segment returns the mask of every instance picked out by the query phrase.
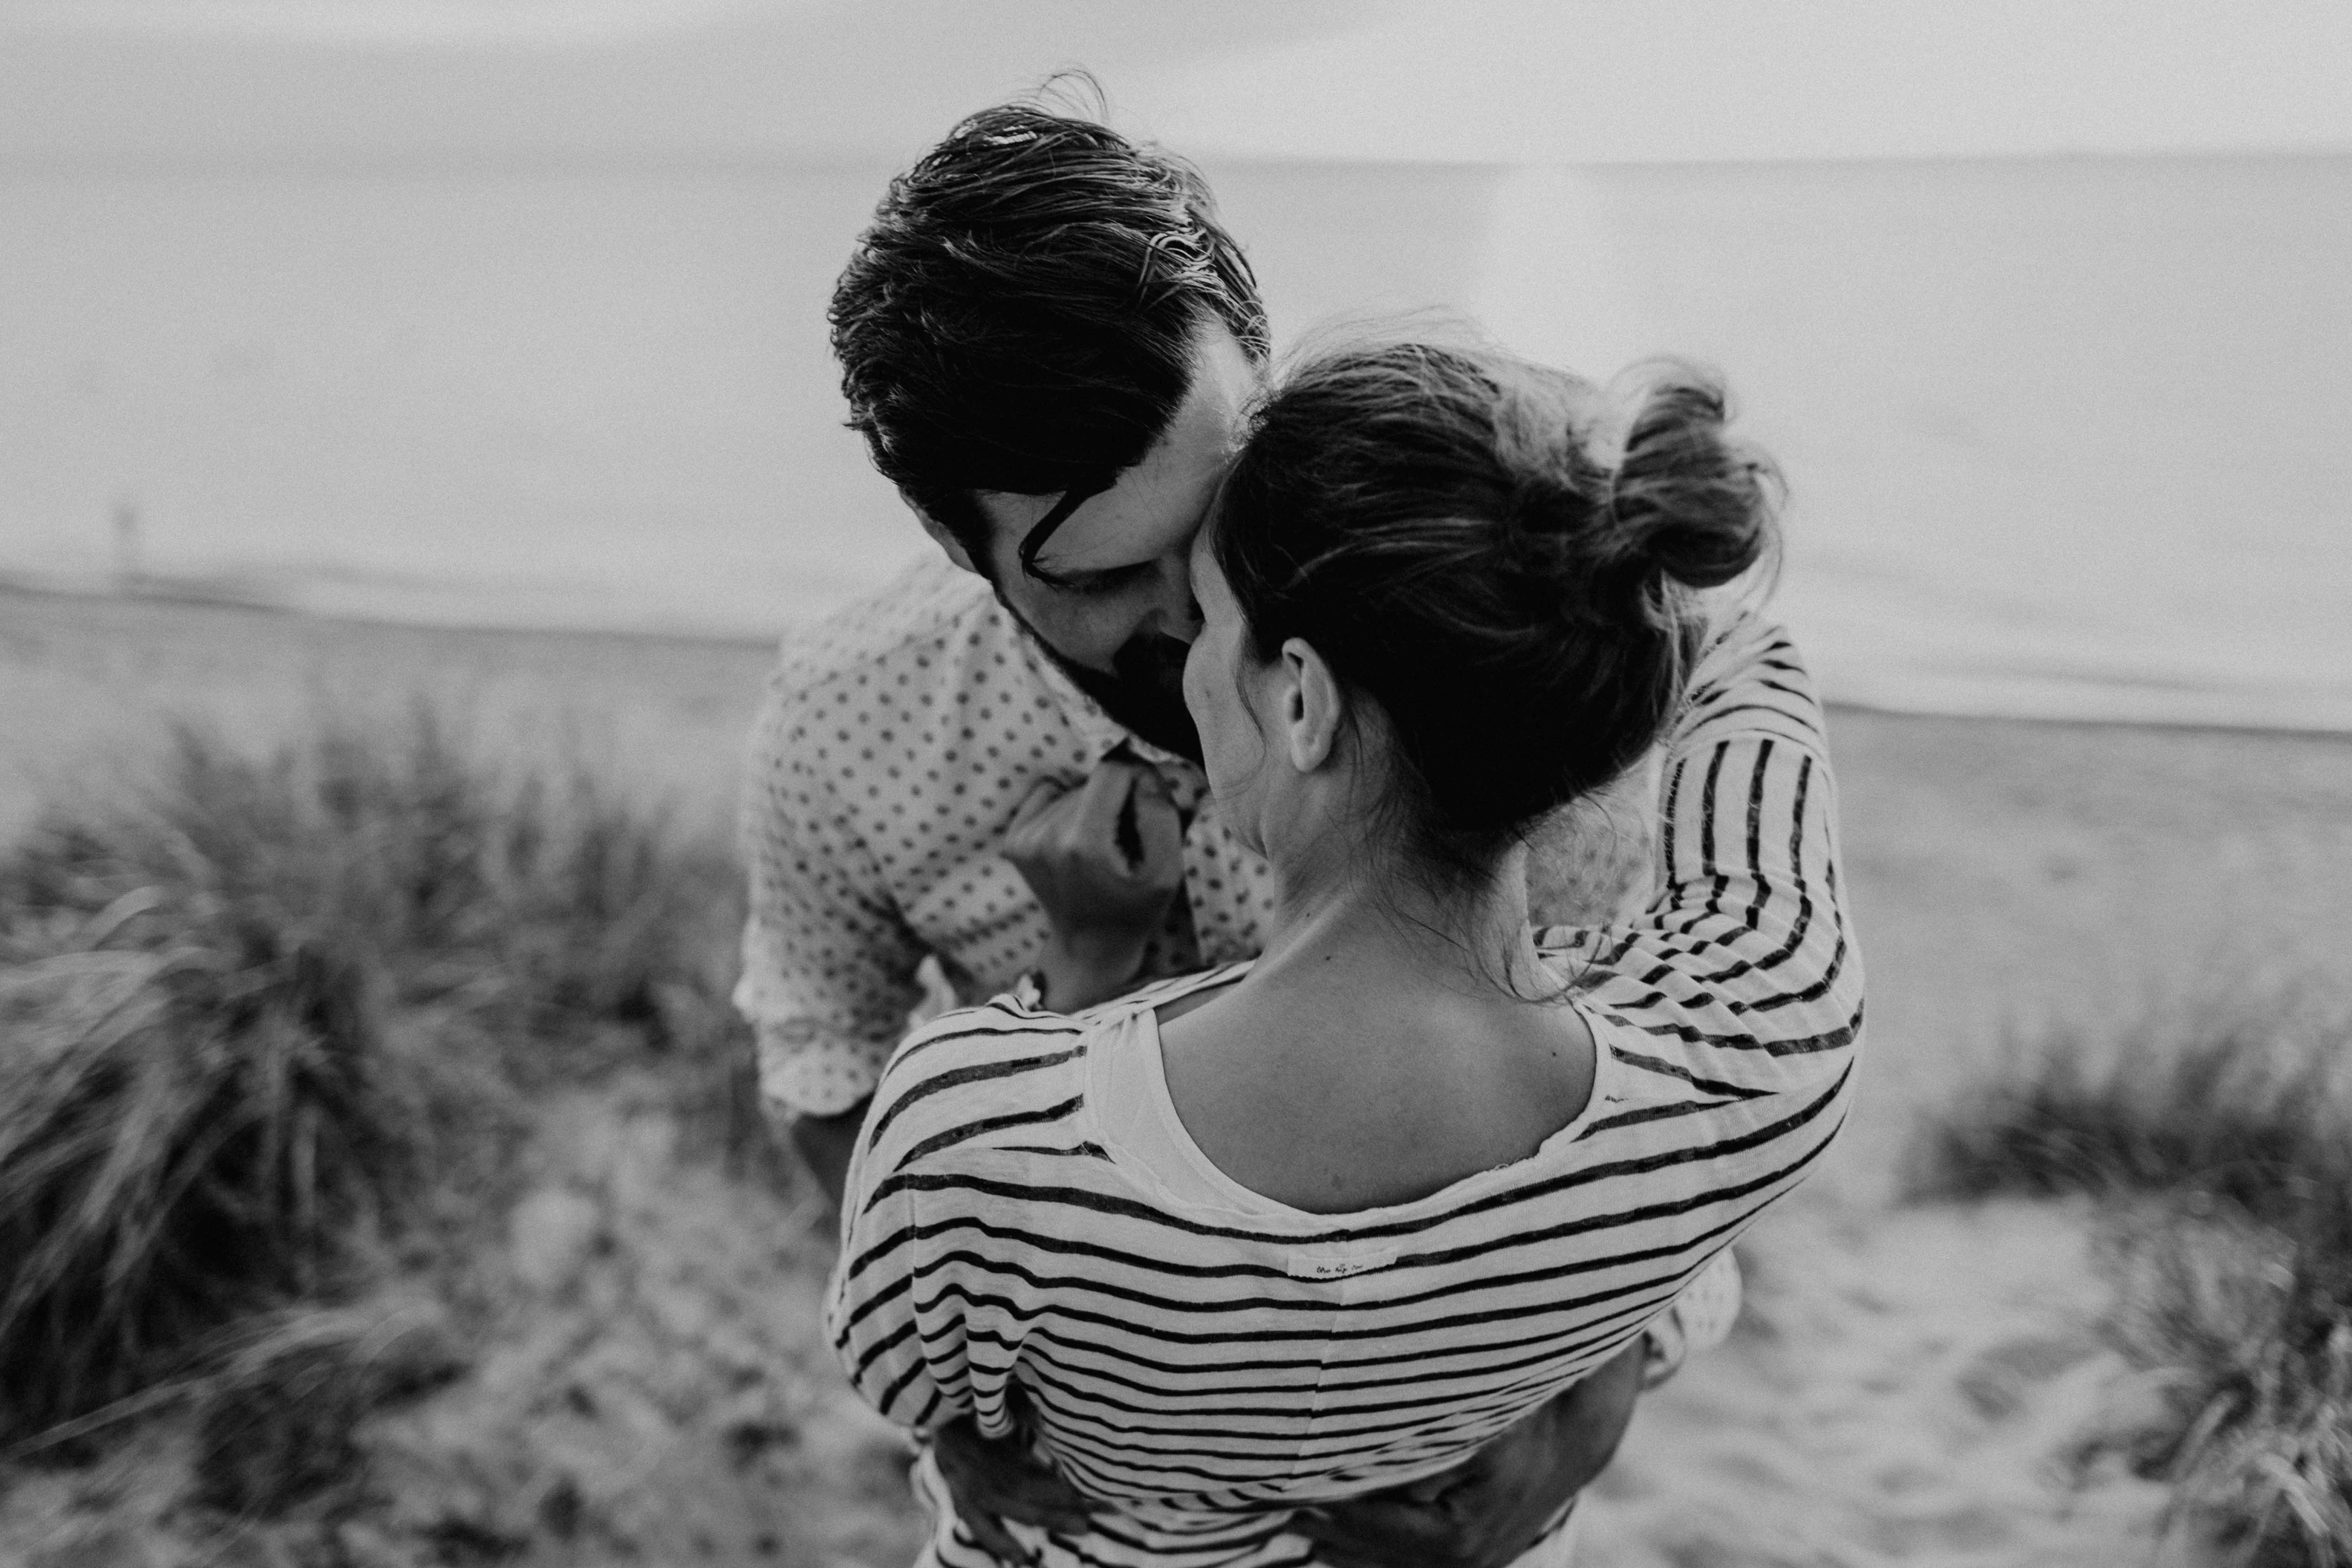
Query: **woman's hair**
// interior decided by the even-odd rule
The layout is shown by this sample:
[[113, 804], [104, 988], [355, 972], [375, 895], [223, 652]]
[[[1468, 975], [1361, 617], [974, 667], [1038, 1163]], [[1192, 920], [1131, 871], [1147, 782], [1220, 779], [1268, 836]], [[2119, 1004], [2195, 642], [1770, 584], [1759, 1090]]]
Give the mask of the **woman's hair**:
[[1737, 579], [1774, 548], [1779, 479], [1768, 458], [1727, 437], [1725, 390], [1711, 374], [1678, 362], [1649, 365], [1637, 391], [1615, 399], [1580, 379], [1488, 349], [1406, 342], [1328, 351], [1296, 368], [1263, 405], [1218, 500], [1212, 547], [1264, 660], [1295, 637], [1317, 648], [1349, 691], [1372, 700], [1385, 722], [1393, 768], [1387, 796], [1416, 863], [1451, 876], [1478, 876], [1538, 817], [1613, 780], [1655, 742], [1675, 711], [1700, 627], [1693, 591]]

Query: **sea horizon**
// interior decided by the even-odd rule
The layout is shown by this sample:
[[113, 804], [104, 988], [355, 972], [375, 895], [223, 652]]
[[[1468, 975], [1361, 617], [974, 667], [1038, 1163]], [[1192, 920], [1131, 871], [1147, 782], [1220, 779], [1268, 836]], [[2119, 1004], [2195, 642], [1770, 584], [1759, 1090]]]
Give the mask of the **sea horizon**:
[[[1467, 314], [1534, 357], [1602, 373], [1651, 353], [1680, 353], [1724, 371], [1746, 430], [1779, 458], [1791, 489], [1779, 600], [1832, 700], [1926, 711], [2352, 731], [2352, 155], [2297, 153], [1518, 167], [1213, 161], [1206, 170], [1263, 282], [1281, 347], [1330, 319], [1427, 306]], [[127, 573], [313, 613], [399, 623], [555, 627], [764, 640], [851, 601], [931, 548], [847, 428], [823, 322], [825, 295], [890, 169], [850, 161], [811, 166], [100, 173], [0, 168], [0, 338], [17, 349], [0, 367], [0, 571], [31, 585], [103, 589]]]
[[[764, 647], [847, 606], [856, 597], [810, 594], [803, 612], [770, 626], [650, 615], [631, 621], [603, 612], [593, 595], [567, 601], [559, 594], [520, 597], [508, 589], [456, 582], [436, 584], [411, 579], [373, 584], [347, 574], [305, 583], [298, 578], [157, 577], [124, 582], [109, 575], [74, 576], [0, 571], [0, 597], [14, 595], [248, 612], [367, 626], [493, 636], [608, 638]], [[1949, 671], [1936, 679], [1863, 677], [1838, 662], [1823, 671], [1815, 658], [1817, 679], [1828, 706], [1918, 717], [2339, 737], [2352, 736], [2352, 697], [2326, 692], [2308, 696], [2108, 676], [2078, 668], [2017, 667], [1992, 675]], [[1809, 652], [1815, 641], [1799, 622], [1791, 627]]]

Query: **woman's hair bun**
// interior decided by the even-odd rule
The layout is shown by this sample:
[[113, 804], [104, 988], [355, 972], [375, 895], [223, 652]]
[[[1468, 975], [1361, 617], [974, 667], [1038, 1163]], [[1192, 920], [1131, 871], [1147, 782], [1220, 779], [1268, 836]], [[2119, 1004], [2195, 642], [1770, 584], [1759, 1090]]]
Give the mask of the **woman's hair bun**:
[[1721, 381], [1711, 373], [1681, 362], [1663, 361], [1638, 368], [1641, 383], [1603, 521], [1602, 550], [1621, 562], [1643, 562], [1664, 576], [1694, 588], [1713, 587], [1736, 579], [1758, 563], [1769, 548], [1781, 482], [1776, 468], [1760, 452], [1727, 434], [1727, 401]]
[[1726, 434], [1726, 394], [1713, 375], [1676, 363], [1650, 364], [1629, 396], [1486, 346], [1401, 341], [1338, 347], [1297, 364], [1265, 400], [1221, 491], [1209, 533], [1218, 567], [1242, 612], [1256, 659], [1274, 659], [1287, 638], [1304, 639], [1383, 718], [1403, 845], [1421, 865], [1441, 870], [1486, 867], [1537, 817], [1623, 774], [1671, 722], [1707, 611], [1691, 591], [1736, 579], [1772, 548], [1776, 479], [1769, 461]]

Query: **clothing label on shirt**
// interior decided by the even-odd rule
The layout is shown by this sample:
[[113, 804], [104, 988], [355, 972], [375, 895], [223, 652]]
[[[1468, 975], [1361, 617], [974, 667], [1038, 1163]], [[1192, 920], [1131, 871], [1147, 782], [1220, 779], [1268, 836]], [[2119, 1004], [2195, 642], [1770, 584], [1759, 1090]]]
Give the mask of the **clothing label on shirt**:
[[1338, 1247], [1292, 1251], [1286, 1259], [1286, 1270], [1290, 1278], [1305, 1279], [1337, 1279], [1370, 1271], [1392, 1264], [1400, 1254], [1400, 1247], [1392, 1245], [1376, 1249]]

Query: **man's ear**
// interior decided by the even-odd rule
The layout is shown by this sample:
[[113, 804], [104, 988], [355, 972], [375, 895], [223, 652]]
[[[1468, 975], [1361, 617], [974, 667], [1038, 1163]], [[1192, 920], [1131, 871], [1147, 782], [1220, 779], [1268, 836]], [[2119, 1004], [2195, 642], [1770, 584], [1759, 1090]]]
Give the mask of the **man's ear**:
[[1285, 679], [1279, 721], [1291, 765], [1302, 773], [1316, 771], [1330, 760], [1347, 713], [1347, 696], [1325, 658], [1302, 638], [1286, 639], [1279, 653]]
[[943, 550], [956, 565], [966, 571], [983, 575], [962, 542], [943, 525], [913, 501], [908, 500], [908, 505], [917, 518], [924, 532]]

